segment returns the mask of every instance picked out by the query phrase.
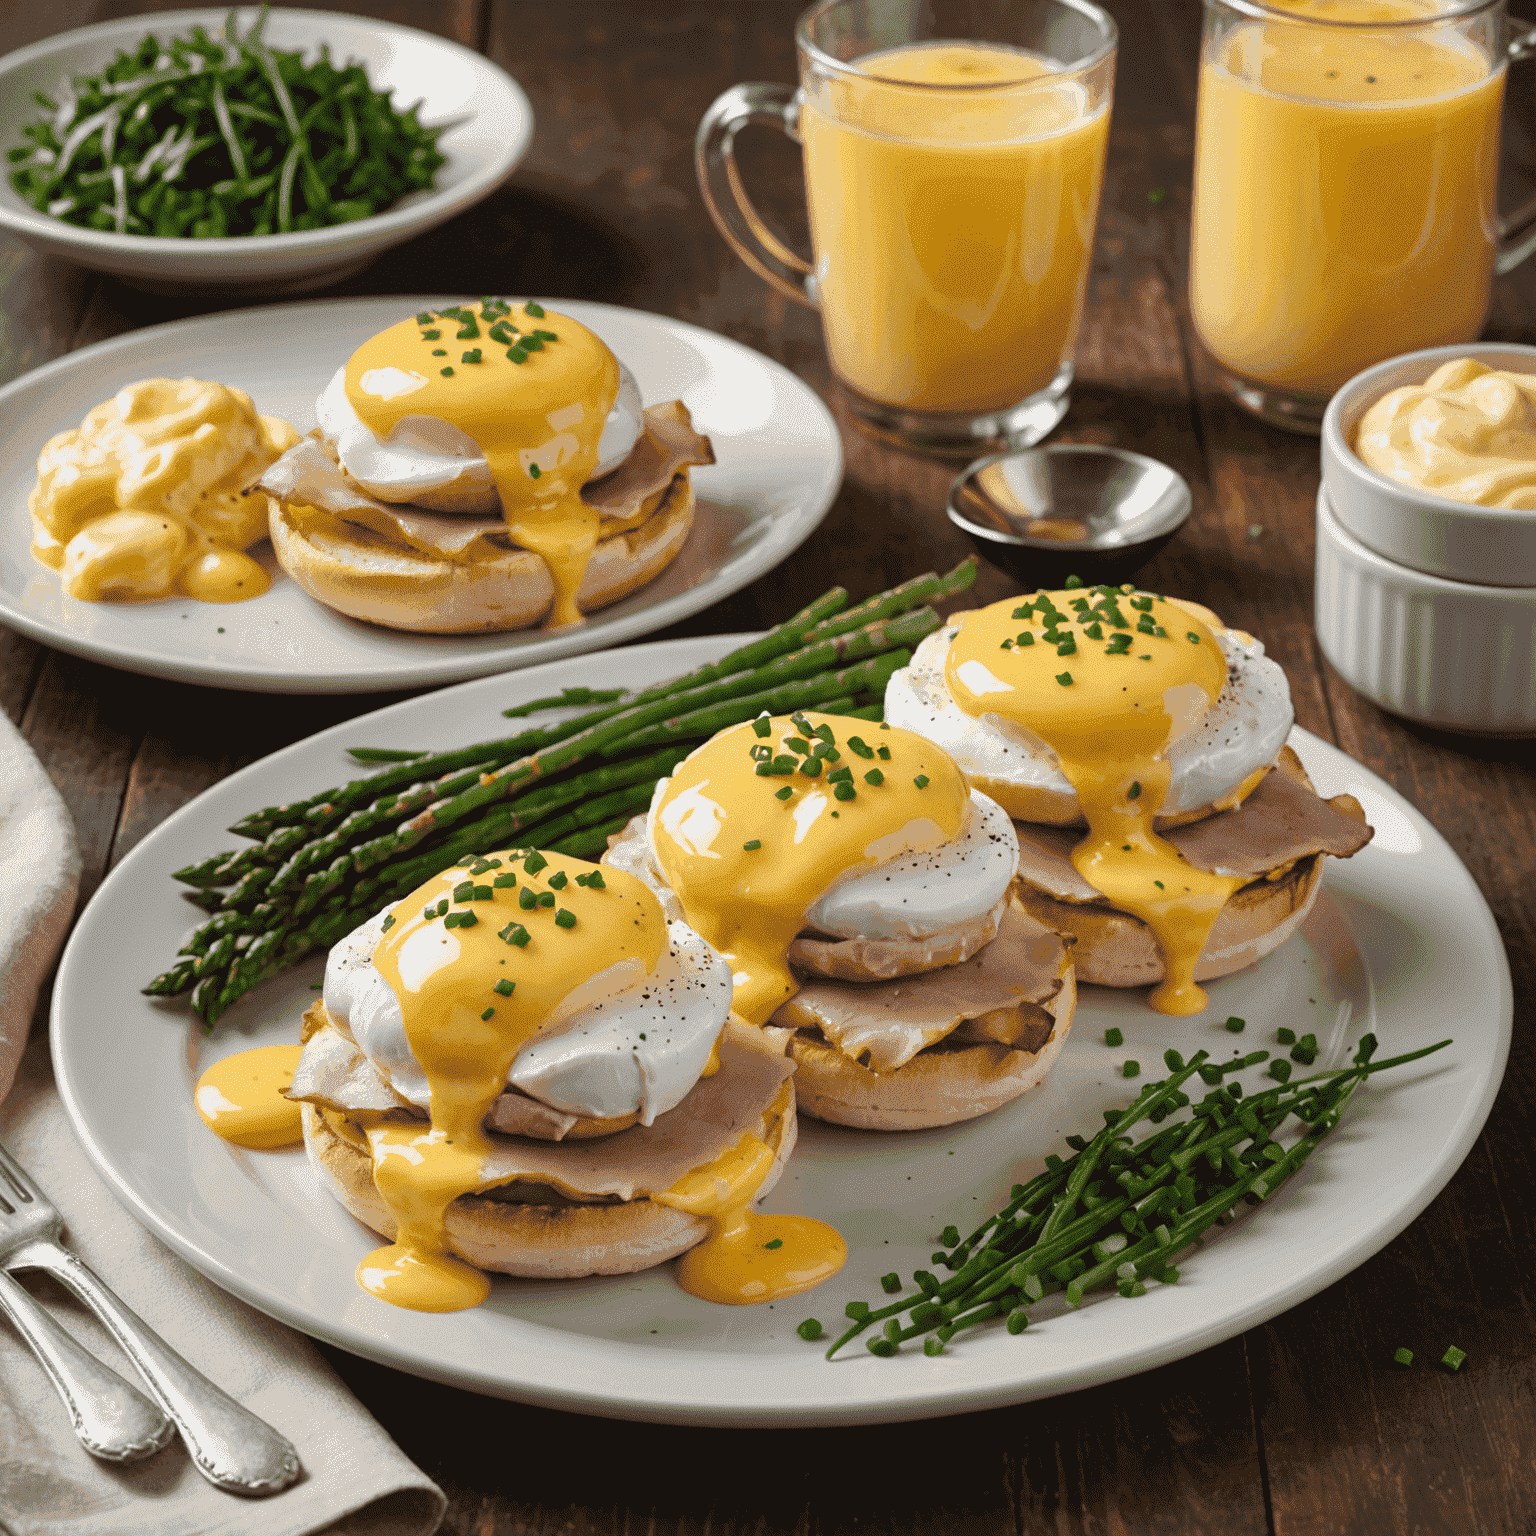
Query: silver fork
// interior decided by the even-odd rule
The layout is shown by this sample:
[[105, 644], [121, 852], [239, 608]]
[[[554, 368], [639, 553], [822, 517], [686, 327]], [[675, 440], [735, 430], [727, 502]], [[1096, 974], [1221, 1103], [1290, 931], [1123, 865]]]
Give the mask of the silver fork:
[[[0, 1268], [0, 1310], [8, 1316], [25, 1342], [32, 1348], [67, 1409], [72, 1428], [86, 1451], [106, 1461], [124, 1462], [140, 1459], [162, 1448], [175, 1432], [172, 1424], [159, 1408], [75, 1341], [7, 1272]], [[0, 1209], [6, 1203], [0, 1194]]]
[[250, 1496], [264, 1496], [280, 1492], [299, 1476], [300, 1462], [290, 1442], [207, 1380], [126, 1307], [78, 1256], [62, 1244], [62, 1218], [27, 1172], [0, 1146], [0, 1268], [11, 1270], [35, 1268], [49, 1271], [94, 1312], [135, 1365], [155, 1398], [182, 1436], [195, 1466], [207, 1480], [224, 1490]]

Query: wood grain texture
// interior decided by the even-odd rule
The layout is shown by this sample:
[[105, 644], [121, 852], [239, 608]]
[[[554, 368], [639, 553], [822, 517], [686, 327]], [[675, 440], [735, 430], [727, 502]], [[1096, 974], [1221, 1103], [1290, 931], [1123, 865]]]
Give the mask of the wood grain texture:
[[[1486, 895], [1509, 950], [1517, 997], [1516, 1044], [1494, 1115], [1465, 1165], [1420, 1220], [1358, 1271], [1265, 1327], [1163, 1369], [1049, 1402], [915, 1425], [813, 1432], [700, 1431], [589, 1420], [474, 1397], [327, 1349], [343, 1378], [450, 1496], [449, 1536], [705, 1535], [1148, 1536], [1535, 1531], [1536, 1158], [1528, 1128], [1536, 1111], [1536, 1055], [1527, 1039], [1536, 971], [1536, 745], [1456, 739], [1401, 723], [1354, 695], [1320, 659], [1311, 621], [1316, 444], [1256, 424], [1225, 400], [1190, 328], [1185, 286], [1200, 0], [1108, 0], [1121, 31], [1116, 105], [1072, 411], [1059, 436], [1136, 448], [1173, 464], [1192, 484], [1191, 523], [1144, 574], [1149, 587], [1195, 597], [1261, 638], [1289, 672], [1299, 722], [1381, 773], [1441, 828]], [[742, 340], [792, 369], [827, 399], [844, 437], [847, 479], [818, 534], [767, 579], [666, 633], [700, 634], [769, 624], [839, 579], [860, 596], [970, 552], [941, 514], [953, 466], [905, 455], [860, 433], [834, 389], [814, 314], [772, 292], [737, 261], [710, 225], [693, 182], [692, 132], [713, 96], [737, 81], [794, 79], [793, 26], [801, 0], [461, 0], [437, 6], [355, 0], [342, 8], [409, 23], [479, 47], [518, 77], [534, 102], [537, 136], [518, 175], [477, 209], [389, 255], [334, 292], [506, 291], [605, 300], [682, 318]], [[246, 761], [386, 700], [261, 698], [126, 676], [0, 632], [0, 705], [21, 722], [78, 820], [90, 884], [178, 805]], [[210, 301], [148, 297], [0, 243], [0, 382], [89, 341], [216, 307]], [[805, 242], [797, 150], [769, 129], [741, 137], [742, 171], [764, 215], [790, 242]], [[1536, 189], [1535, 71], [1511, 81], [1506, 206]], [[0, 47], [133, 7], [132, 0], [71, 0], [65, 9], [0, 7]], [[1490, 335], [1536, 339], [1536, 267], [1497, 282]], [[1014, 584], [985, 566], [968, 604], [1007, 596]], [[1455, 1377], [1432, 1364], [1454, 1342], [1470, 1356]], [[1406, 1372], [1389, 1363], [1401, 1344], [1418, 1357]]]

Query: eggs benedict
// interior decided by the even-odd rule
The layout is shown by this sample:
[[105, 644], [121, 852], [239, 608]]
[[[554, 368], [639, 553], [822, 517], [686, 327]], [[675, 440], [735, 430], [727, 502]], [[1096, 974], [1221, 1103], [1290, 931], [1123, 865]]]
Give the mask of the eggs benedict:
[[1125, 587], [1076, 587], [1012, 599], [956, 616], [919, 646], [910, 666], [893, 675], [885, 697], [888, 717], [951, 751], [970, 782], [994, 796], [1014, 818], [1020, 842], [1019, 894], [1026, 911], [1072, 939], [1078, 980], [1116, 986], [1152, 985], [1151, 1007], [1169, 1014], [1196, 1014], [1208, 1000], [1199, 982], [1232, 973], [1272, 951], [1301, 924], [1318, 891], [1322, 856], [1348, 857], [1372, 836], [1357, 801], [1348, 795], [1319, 800], [1286, 741], [1293, 718], [1285, 676], [1254, 638], [1225, 628], [1209, 609]]
[[708, 439], [695, 432], [681, 401], [643, 409], [635, 380], [601, 339], [584, 325], [533, 303], [488, 299], [408, 318], [365, 341], [336, 373], [316, 403], [319, 432], [279, 460], [261, 479], [270, 501], [270, 534], [279, 562], [308, 593], [344, 613], [395, 628], [443, 633], [576, 624], [584, 611], [615, 601], [659, 574], [686, 542], [695, 510], [689, 468], [715, 462]]
[[689, 923], [723, 956], [731, 974], [735, 1014], [783, 1044], [794, 1064], [797, 1102], [814, 1117], [871, 1129], [915, 1128], [953, 1123], [988, 1112], [1042, 1081], [1070, 1030], [1076, 990], [1065, 944], [1010, 898], [1019, 850], [1009, 816], [987, 795], [970, 787], [946, 752], [911, 732], [810, 711], [741, 724], [716, 734], [659, 783], [648, 815], [634, 819], [602, 861], [648, 882], [670, 914]]
[[238, 389], [207, 380], [154, 378], [131, 383], [86, 414], [79, 427], [51, 437], [38, 459], [38, 479], [29, 497], [35, 559], [60, 573], [64, 595], [84, 601], [146, 600], [178, 595], [216, 603], [241, 601], [265, 593], [270, 583], [265, 569], [247, 550], [267, 535], [266, 499], [249, 491], [253, 481], [299, 438], [284, 420], [258, 414], [249, 396]]
[[790, 1065], [768, 1040], [730, 1020], [731, 975], [723, 960], [685, 923], [668, 920], [653, 893], [636, 878], [573, 858], [519, 848], [477, 858], [444, 871], [357, 929], [330, 952], [321, 1003], [307, 1015], [304, 1049], [286, 1096], [303, 1104], [303, 1134], [312, 1164], [342, 1205], [391, 1241], [359, 1263], [358, 1283], [384, 1301], [419, 1310], [448, 1311], [476, 1304], [488, 1293], [487, 1270], [545, 1278], [632, 1272], [694, 1250], [680, 1278], [687, 1289], [713, 1300], [745, 1304], [797, 1293], [837, 1271], [847, 1252], [836, 1232], [807, 1218], [755, 1215], [750, 1208], [773, 1186], [796, 1139], [796, 1112]]

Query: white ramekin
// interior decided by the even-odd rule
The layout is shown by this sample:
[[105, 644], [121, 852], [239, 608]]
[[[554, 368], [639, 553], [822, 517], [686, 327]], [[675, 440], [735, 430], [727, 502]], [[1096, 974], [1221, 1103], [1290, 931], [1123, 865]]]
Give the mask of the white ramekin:
[[1324, 415], [1321, 442], [1322, 476], [1340, 524], [1370, 549], [1400, 565], [1456, 581], [1501, 587], [1536, 588], [1536, 510], [1474, 507], [1400, 483], [1369, 468], [1352, 449], [1359, 420], [1372, 404], [1393, 388], [1423, 383], [1442, 362], [1469, 356], [1489, 367], [1536, 374], [1536, 346], [1489, 342], [1473, 342], [1406, 353], [1359, 373], [1334, 395]]
[[1315, 626], [1324, 655], [1349, 685], [1390, 711], [1421, 723], [1459, 732], [1507, 736], [1536, 736], [1536, 588], [1496, 587], [1443, 579], [1393, 562], [1367, 548], [1342, 526], [1325, 484], [1318, 493], [1315, 599]]

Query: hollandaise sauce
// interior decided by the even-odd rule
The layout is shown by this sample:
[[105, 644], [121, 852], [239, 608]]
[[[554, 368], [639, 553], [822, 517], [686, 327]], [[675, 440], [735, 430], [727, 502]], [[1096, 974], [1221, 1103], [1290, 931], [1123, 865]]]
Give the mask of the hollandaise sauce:
[[299, 435], [285, 421], [258, 415], [249, 395], [238, 389], [206, 380], [154, 378], [129, 384], [87, 414], [79, 428], [56, 435], [43, 447], [29, 504], [33, 520], [33, 556], [60, 574], [65, 595], [84, 601], [150, 599], [181, 595], [212, 603], [238, 602], [263, 594], [270, 584], [263, 566], [245, 551], [267, 535], [266, 497], [246, 493], [249, 486]]
[[1050, 592], [995, 604], [966, 616], [946, 658], [946, 681], [960, 709], [976, 717], [992, 713], [1027, 730], [1050, 746], [1077, 795], [1089, 830], [1071, 856], [1078, 873], [1113, 904], [1146, 922], [1164, 958], [1165, 977], [1149, 998], [1154, 1009], [1169, 1014], [1196, 1014], [1208, 1001], [1193, 977], [1198, 958], [1224, 904], [1243, 881], [1194, 869], [1153, 829], [1172, 777], [1166, 750], [1198, 725], [1222, 692], [1227, 672], [1224, 654], [1212, 629], [1181, 606], [1154, 595], [1100, 587]]
[[[755, 1213], [750, 1206], [773, 1165], [774, 1153], [761, 1138], [748, 1134], [716, 1162], [694, 1171], [668, 1191], [653, 1197], [661, 1204], [710, 1219], [709, 1235], [677, 1261], [677, 1279], [683, 1289], [702, 1299], [727, 1305], [750, 1305], [799, 1294], [836, 1274], [846, 1262], [847, 1244], [835, 1229], [813, 1218], [792, 1215]], [[771, 1113], [781, 1118], [794, 1090], [787, 1081]]]
[[233, 1143], [254, 1150], [271, 1150], [297, 1144], [302, 1140], [300, 1105], [282, 1096], [292, 1083], [302, 1048], [296, 1043], [253, 1048], [217, 1061], [201, 1075], [194, 1091], [194, 1103], [203, 1121], [220, 1136]]
[[418, 1310], [450, 1311], [477, 1304], [489, 1291], [486, 1276], [453, 1254], [445, 1228], [446, 1210], [456, 1197], [488, 1188], [480, 1163], [490, 1146], [484, 1123], [520, 1050], [539, 1036], [558, 1005], [600, 970], [625, 987], [653, 973], [667, 943], [666, 923], [657, 899], [641, 882], [616, 870], [595, 875], [594, 865], [556, 855], [513, 851], [442, 872], [392, 908], [372, 961], [399, 1000], [408, 1043], [430, 1086], [430, 1127], [381, 1118], [365, 1126], [372, 1153], [375, 1185], [396, 1219], [396, 1242], [367, 1256], [357, 1268], [358, 1283], [381, 1299]]
[[360, 419], [378, 437], [386, 440], [406, 417], [423, 416], [448, 421], [479, 445], [495, 481], [511, 541], [545, 558], [556, 589], [548, 626], [580, 623], [576, 597], [599, 535], [600, 514], [582, 501], [579, 491], [597, 467], [601, 434], [619, 389], [619, 365], [608, 347], [584, 325], [531, 303], [516, 308], [500, 299], [420, 314], [373, 336], [352, 355], [344, 372], [347, 397]]
[[959, 835], [969, 810], [969, 790], [958, 768], [943, 750], [911, 732], [812, 712], [763, 718], [722, 731], [679, 766], [655, 811], [652, 832], [658, 860], [690, 923], [731, 964], [735, 982], [734, 1011], [748, 1023], [762, 1026], [797, 989], [786, 955], [815, 900], [850, 871], [942, 845]]

